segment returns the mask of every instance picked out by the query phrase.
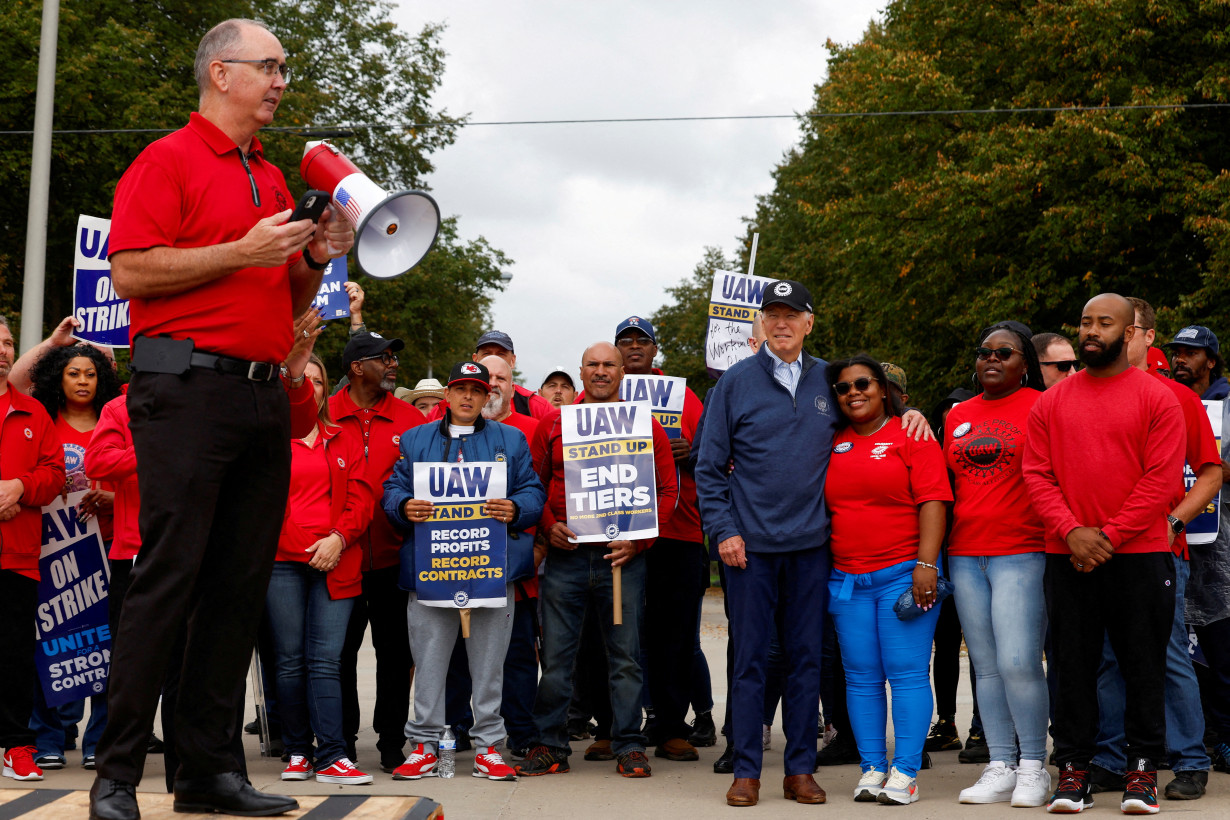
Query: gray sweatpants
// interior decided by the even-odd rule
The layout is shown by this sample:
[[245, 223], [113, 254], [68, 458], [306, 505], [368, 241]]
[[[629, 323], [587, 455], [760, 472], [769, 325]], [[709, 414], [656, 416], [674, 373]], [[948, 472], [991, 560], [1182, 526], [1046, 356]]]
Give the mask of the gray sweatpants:
[[[411, 591], [407, 612], [410, 644], [415, 664], [414, 697], [414, 715], [406, 724], [405, 733], [410, 742], [429, 744], [434, 752], [445, 727], [445, 683], [451, 656], [459, 633], [460, 619], [458, 610], [451, 607], [430, 607], [418, 603], [416, 594]], [[514, 589], [511, 583], [506, 586], [507, 602], [503, 608], [472, 608], [471, 613], [471, 637], [465, 641], [472, 683], [472, 707], [475, 723], [469, 734], [475, 747], [498, 746], [503, 742], [506, 732], [500, 710], [503, 686], [503, 668], [512, 630], [514, 607]]]

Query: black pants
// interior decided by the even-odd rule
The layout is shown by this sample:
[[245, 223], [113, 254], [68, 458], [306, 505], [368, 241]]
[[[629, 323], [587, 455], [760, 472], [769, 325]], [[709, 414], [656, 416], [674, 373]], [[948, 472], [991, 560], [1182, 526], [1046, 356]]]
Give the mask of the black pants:
[[38, 582], [10, 570], [0, 570], [0, 656], [3, 660], [4, 672], [0, 676], [0, 747], [7, 748], [34, 745], [34, 735], [28, 724], [33, 708], [33, 692], [38, 683], [35, 660], [36, 644], [33, 631], [38, 598]]
[[1129, 762], [1141, 756], [1155, 762], [1165, 758], [1164, 684], [1166, 652], [1174, 616], [1174, 565], [1172, 553], [1119, 554], [1090, 573], [1077, 572], [1066, 555], [1047, 555], [1045, 583], [1048, 614], [1052, 628], [1053, 663], [1062, 682], [1058, 692], [1053, 729], [1056, 763], [1061, 767], [1068, 762], [1087, 764], [1095, 755], [1098, 720], [1097, 678], [1104, 640], [1108, 638], [1122, 670], [1126, 689], [1125, 727], [1126, 733], [1125, 751]]
[[692, 730], [686, 719], [691, 699], [692, 668], [699, 615], [698, 604], [703, 593], [698, 568], [705, 556], [703, 544], [659, 537], [646, 554], [646, 595], [644, 636], [650, 693], [656, 720], [656, 734], [661, 741], [678, 738], [687, 739]]
[[413, 661], [409, 644], [407, 616], [408, 593], [398, 587], [399, 566], [388, 567], [363, 573], [362, 592], [355, 600], [341, 659], [341, 682], [343, 697], [343, 729], [348, 748], [353, 749], [361, 721], [357, 687], [357, 658], [368, 622], [372, 625], [372, 642], [376, 657], [376, 693], [372, 725], [378, 736], [377, 746], [383, 762], [390, 762], [401, 755], [405, 741], [405, 726], [408, 718]]
[[236, 770], [232, 748], [236, 724], [236, 695], [246, 675], [274, 559], [289, 483], [289, 410], [285, 392], [279, 381], [259, 383], [194, 367], [185, 375], [138, 373], [131, 382], [128, 405], [139, 470], [141, 547], [123, 603], [109, 681], [109, 721], [98, 749], [98, 775], [136, 785], [142, 777], [149, 733], [174, 643], [186, 624], [185, 650], [174, 722], [181, 777], [198, 777]]
[[1194, 627], [1208, 664], [1207, 691], [1204, 697], [1207, 726], [1216, 731], [1219, 742], [1230, 742], [1230, 617], [1210, 624]]

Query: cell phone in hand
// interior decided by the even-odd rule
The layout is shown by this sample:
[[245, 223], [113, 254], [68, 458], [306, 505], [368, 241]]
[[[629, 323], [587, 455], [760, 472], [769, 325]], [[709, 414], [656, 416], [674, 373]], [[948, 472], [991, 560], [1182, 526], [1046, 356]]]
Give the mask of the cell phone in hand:
[[319, 190], [309, 190], [301, 197], [288, 221], [292, 222], [309, 219], [315, 222], [320, 218], [330, 201], [330, 193]]

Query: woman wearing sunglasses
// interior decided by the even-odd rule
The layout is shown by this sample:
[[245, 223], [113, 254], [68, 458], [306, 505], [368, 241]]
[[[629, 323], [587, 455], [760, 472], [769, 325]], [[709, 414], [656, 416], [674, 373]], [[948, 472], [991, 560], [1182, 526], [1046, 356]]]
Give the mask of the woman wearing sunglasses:
[[[889, 390], [880, 362], [862, 353], [852, 358], [830, 364], [827, 373], [844, 420], [835, 438], [824, 493], [832, 521], [831, 542], [833, 569], [829, 584], [830, 606], [846, 671], [848, 713], [861, 759], [862, 776], [854, 792], [855, 801], [906, 804], [918, 801], [916, 778], [932, 713], [929, 666], [934, 629], [940, 611], [936, 603], [939, 553], [946, 522], [946, 505], [952, 498], [940, 448], [934, 440], [914, 441], [895, 419], [904, 413], [899, 399]], [[925, 613], [912, 620], [899, 620], [893, 605], [905, 591]], [[891, 685], [895, 745], [891, 768], [886, 752], [887, 682]]]
[[1043, 524], [1033, 509], [1022, 478], [1021, 462], [1030, 410], [1044, 388], [1043, 375], [1027, 329], [1008, 321], [983, 330], [976, 350], [975, 372], [983, 393], [952, 408], [945, 427], [944, 452], [953, 477], [955, 499], [949, 543], [949, 560], [958, 612], [977, 681], [977, 698], [991, 760], [977, 782], [960, 793], [960, 803], [1007, 802], [1018, 807], [1043, 806], [1049, 797], [1050, 777], [1044, 766], [1049, 697], [1042, 662], [1045, 625]]

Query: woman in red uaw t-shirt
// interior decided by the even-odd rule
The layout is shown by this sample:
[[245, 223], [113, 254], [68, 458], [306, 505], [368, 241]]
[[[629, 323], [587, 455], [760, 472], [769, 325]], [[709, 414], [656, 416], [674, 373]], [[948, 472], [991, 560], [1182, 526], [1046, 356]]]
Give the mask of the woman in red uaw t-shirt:
[[1045, 562], [1043, 525], [1028, 497], [1021, 470], [1029, 414], [1045, 383], [1029, 336], [1005, 322], [983, 330], [976, 352], [975, 372], [983, 393], [951, 409], [945, 428], [944, 453], [953, 477], [955, 500], [949, 543], [949, 560], [955, 599], [971, 661], [977, 676], [977, 698], [991, 761], [975, 784], [960, 793], [960, 803], [1010, 802], [1015, 807], [1045, 806], [1050, 790], [1050, 777], [1045, 768], [1048, 693], [1042, 661], [1046, 617], [1043, 581]]
[[[846, 424], [835, 437], [825, 485], [825, 496], [832, 522], [831, 542], [833, 569], [829, 584], [829, 609], [835, 624], [846, 673], [849, 717], [861, 759], [862, 776], [854, 792], [855, 800], [904, 805], [918, 800], [916, 779], [932, 711], [929, 665], [932, 641], [940, 609], [934, 604], [940, 548], [946, 524], [946, 504], [952, 498], [940, 448], [934, 440], [914, 441], [893, 418], [904, 413], [899, 398], [888, 390], [886, 377], [878, 361], [862, 354], [830, 364], [827, 371]], [[893, 604], [906, 591], [926, 612], [909, 622], [898, 619]], [[887, 682], [891, 685], [895, 749], [891, 768], [886, 753]]]

